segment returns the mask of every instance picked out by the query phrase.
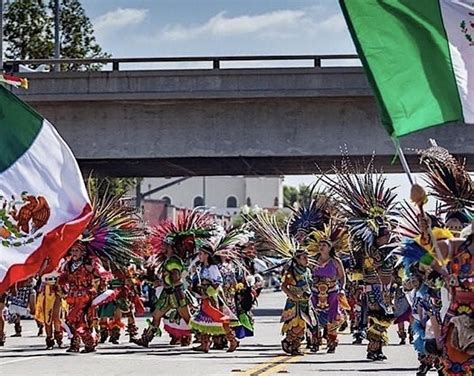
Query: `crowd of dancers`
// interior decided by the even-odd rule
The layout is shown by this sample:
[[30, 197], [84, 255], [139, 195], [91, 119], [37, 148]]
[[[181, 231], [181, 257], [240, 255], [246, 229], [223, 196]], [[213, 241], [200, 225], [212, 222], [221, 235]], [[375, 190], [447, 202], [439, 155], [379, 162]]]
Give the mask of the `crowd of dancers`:
[[[263, 286], [261, 277], [254, 269], [255, 260], [271, 256], [275, 263], [266, 272], [281, 271], [281, 288], [287, 298], [281, 318], [283, 339], [281, 345], [284, 352], [293, 355], [323, 351], [334, 353], [337, 349], [339, 332], [350, 326], [354, 346], [367, 341], [367, 359], [377, 361], [387, 360], [382, 348], [388, 343], [387, 329], [397, 324], [400, 344], [412, 343], [420, 362], [417, 375], [423, 375], [433, 368], [441, 375], [472, 375], [474, 368], [474, 299], [473, 236], [474, 184], [464, 165], [442, 148], [435, 146], [420, 152], [420, 162], [428, 188], [413, 184], [410, 199], [405, 201], [397, 197], [395, 188], [388, 187], [384, 176], [374, 170], [372, 160], [366, 165], [354, 163], [346, 158], [328, 174], [324, 174], [314, 186], [309, 200], [294, 207], [285, 223], [266, 211], [246, 216], [243, 226], [224, 230], [207, 212], [198, 209], [181, 213], [175, 222], [167, 220], [152, 228], [146, 227], [132, 209], [122, 204], [118, 197], [92, 195], [94, 215], [86, 230], [71, 248], [59, 266], [50, 265], [47, 258], [35, 278], [19, 282], [0, 298], [0, 346], [5, 344], [5, 320], [14, 324], [15, 336], [21, 336], [21, 318], [31, 313], [37, 322], [40, 335], [45, 331], [47, 348], [61, 347], [68, 337], [68, 352], [92, 352], [102, 342], [119, 343], [121, 332], [125, 328], [130, 342], [147, 348], [163, 328], [169, 335], [171, 345], [190, 346], [194, 341], [196, 351], [207, 353], [212, 349], [235, 352], [241, 340], [255, 333], [252, 312]], [[151, 314], [147, 327], [140, 333], [134, 316], [145, 314], [144, 291]], [[437, 201], [436, 211], [425, 210], [428, 199]]]

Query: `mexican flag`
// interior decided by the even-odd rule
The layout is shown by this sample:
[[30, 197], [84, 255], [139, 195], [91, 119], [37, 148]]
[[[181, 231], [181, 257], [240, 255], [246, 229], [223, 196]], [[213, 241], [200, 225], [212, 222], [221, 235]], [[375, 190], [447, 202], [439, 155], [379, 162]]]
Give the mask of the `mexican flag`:
[[456, 121], [474, 124], [474, 0], [339, 0], [357, 49], [381, 109], [382, 123], [392, 136], [397, 137], [436, 125]]
[[49, 257], [49, 265], [54, 267], [82, 232], [90, 219], [92, 211], [87, 192], [77, 163], [71, 151], [52, 125], [14, 95], [0, 85], [0, 294], [16, 282], [26, 279], [39, 271], [45, 259]]

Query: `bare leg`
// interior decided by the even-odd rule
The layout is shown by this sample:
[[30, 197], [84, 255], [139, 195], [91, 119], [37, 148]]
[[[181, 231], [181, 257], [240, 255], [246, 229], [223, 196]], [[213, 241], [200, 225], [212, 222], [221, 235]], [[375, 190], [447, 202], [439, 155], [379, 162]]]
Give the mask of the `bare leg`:
[[398, 332], [397, 332], [400, 339], [400, 343], [398, 344], [402, 345], [406, 344], [406, 339], [407, 335], [405, 331], [404, 322], [399, 322], [398, 325]]
[[187, 324], [189, 324], [191, 317], [191, 316], [188, 305], [177, 309], [178, 312], [181, 317]]
[[21, 320], [21, 318], [18, 314], [14, 324], [15, 334], [12, 335], [12, 337], [21, 337], [22, 333]]

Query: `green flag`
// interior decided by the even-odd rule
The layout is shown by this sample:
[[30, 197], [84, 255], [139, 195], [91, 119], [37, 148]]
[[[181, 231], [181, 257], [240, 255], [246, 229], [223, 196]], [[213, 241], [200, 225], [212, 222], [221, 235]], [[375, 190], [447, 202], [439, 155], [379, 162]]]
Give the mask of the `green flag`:
[[398, 137], [433, 126], [455, 121], [474, 123], [474, 2], [462, 0], [339, 0], [353, 39], [381, 109], [382, 123], [391, 136]]

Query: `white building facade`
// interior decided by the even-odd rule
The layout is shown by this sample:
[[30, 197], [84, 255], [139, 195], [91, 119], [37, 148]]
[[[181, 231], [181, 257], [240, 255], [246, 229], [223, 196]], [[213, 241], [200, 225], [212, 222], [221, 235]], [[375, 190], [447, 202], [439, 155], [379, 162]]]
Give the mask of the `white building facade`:
[[[152, 194], [145, 197], [147, 199], [162, 200], [173, 206], [184, 208], [190, 208], [201, 206], [212, 208], [214, 212], [225, 215], [234, 215], [239, 212], [239, 208], [245, 205], [252, 206], [256, 205], [262, 208], [276, 209], [283, 207], [283, 177], [242, 177], [238, 176], [220, 177], [193, 177]], [[144, 178], [141, 184], [141, 194], [171, 182], [176, 178]]]

